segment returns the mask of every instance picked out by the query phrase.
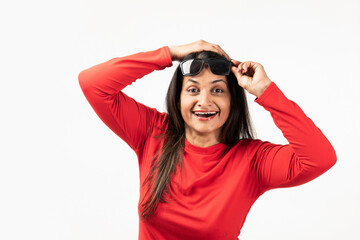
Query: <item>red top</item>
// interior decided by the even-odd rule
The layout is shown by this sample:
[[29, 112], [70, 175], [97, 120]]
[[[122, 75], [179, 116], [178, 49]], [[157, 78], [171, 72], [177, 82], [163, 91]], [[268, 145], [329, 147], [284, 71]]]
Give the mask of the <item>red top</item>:
[[[290, 144], [280, 145], [258, 140], [245, 139], [241, 141], [222, 157], [220, 156], [227, 145], [221, 143], [205, 148], [196, 146], [185, 140], [184, 157], [184, 169], [173, 176], [170, 190], [172, 198], [170, 203], [159, 203], [157, 210], [147, 221], [139, 220], [139, 240], [195, 239], [237, 239], [249, 210], [257, 198], [269, 189], [295, 186], [305, 183], [319, 176], [335, 164], [337, 157], [332, 146], [324, 135], [293, 101], [288, 100], [273, 81], [258, 99], [254, 100], [269, 111], [276, 125]], [[160, 135], [160, 129], [166, 128], [167, 114], [146, 106], [125, 95], [121, 90], [146, 74], [172, 66], [172, 61], [168, 47], [165, 46], [154, 51], [142, 52], [123, 57], [115, 58], [82, 71], [79, 75], [79, 81], [82, 91], [96, 113], [107, 126], [130, 146], [137, 154], [140, 172], [140, 183], [144, 181], [149, 171], [149, 163], [153, 156], [163, 144], [163, 139], [150, 137], [147, 130], [153, 135]], [[140, 200], [142, 199], [146, 191], [140, 184]]]

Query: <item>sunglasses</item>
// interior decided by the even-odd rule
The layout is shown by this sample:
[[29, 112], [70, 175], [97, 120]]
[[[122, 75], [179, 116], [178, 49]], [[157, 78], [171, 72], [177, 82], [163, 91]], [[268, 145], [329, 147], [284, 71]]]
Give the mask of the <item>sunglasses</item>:
[[180, 63], [180, 67], [183, 75], [186, 76], [191, 76], [199, 74], [202, 70], [206, 62], [209, 66], [212, 73], [218, 75], [229, 75], [231, 68], [234, 64], [232, 62], [225, 59], [217, 58], [208, 58], [202, 59], [198, 58], [194, 58], [194, 59], [185, 60]]

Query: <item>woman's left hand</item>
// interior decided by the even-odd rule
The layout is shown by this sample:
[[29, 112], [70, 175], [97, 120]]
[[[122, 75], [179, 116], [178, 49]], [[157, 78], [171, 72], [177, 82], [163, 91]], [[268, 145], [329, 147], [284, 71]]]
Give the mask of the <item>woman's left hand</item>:
[[233, 59], [231, 60], [234, 65], [231, 70], [235, 75], [237, 79], [239, 85], [250, 93], [258, 97], [264, 92], [264, 91], [272, 82], [267, 75], [262, 65], [258, 63], [249, 61], [241, 62]]

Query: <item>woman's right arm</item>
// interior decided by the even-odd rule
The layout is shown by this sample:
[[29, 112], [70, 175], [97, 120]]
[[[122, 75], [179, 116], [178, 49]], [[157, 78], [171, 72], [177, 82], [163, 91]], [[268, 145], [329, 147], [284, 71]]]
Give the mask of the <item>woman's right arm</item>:
[[187, 44], [175, 46], [174, 45], [162, 47], [156, 50], [138, 53], [124, 57], [114, 58], [106, 62], [98, 64], [80, 72], [78, 77], [80, 86], [86, 98], [96, 113], [100, 118], [109, 128], [126, 142], [132, 149], [136, 150], [143, 145], [145, 139], [153, 125], [162, 125], [166, 117], [166, 113], [160, 113], [154, 109], [137, 102], [133, 99], [124, 94], [121, 90], [128, 85], [147, 74], [151, 73], [155, 70], [161, 70], [172, 65], [172, 61], [180, 61], [188, 54], [195, 51], [209, 50], [217, 52], [230, 59], [228, 55], [223, 51], [219, 45], [200, 40], [195, 42]]
[[172, 65], [172, 60], [168, 45], [164, 46], [156, 50], [138, 53], [131, 55], [112, 59], [103, 63], [98, 64], [80, 72], [78, 77], [80, 86], [86, 98], [98, 116], [111, 130], [125, 141], [132, 149], [136, 150], [142, 146], [149, 129], [157, 121], [164, 121], [165, 114], [160, 113], [154, 109], [137, 102], [133, 99], [122, 92], [123, 88], [155, 70], [161, 70]]

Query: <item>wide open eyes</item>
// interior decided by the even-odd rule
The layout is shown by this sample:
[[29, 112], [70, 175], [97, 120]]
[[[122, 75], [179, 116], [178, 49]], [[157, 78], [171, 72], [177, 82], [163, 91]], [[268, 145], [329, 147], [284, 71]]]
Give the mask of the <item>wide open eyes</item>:
[[[214, 88], [210, 91], [215, 94], [219, 94], [224, 92], [224, 90], [220, 88]], [[194, 87], [190, 88], [186, 91], [193, 94], [200, 92], [200, 90], [196, 88], [192, 88]]]
[[189, 88], [187, 91], [190, 93], [197, 93], [200, 91], [196, 88]]

